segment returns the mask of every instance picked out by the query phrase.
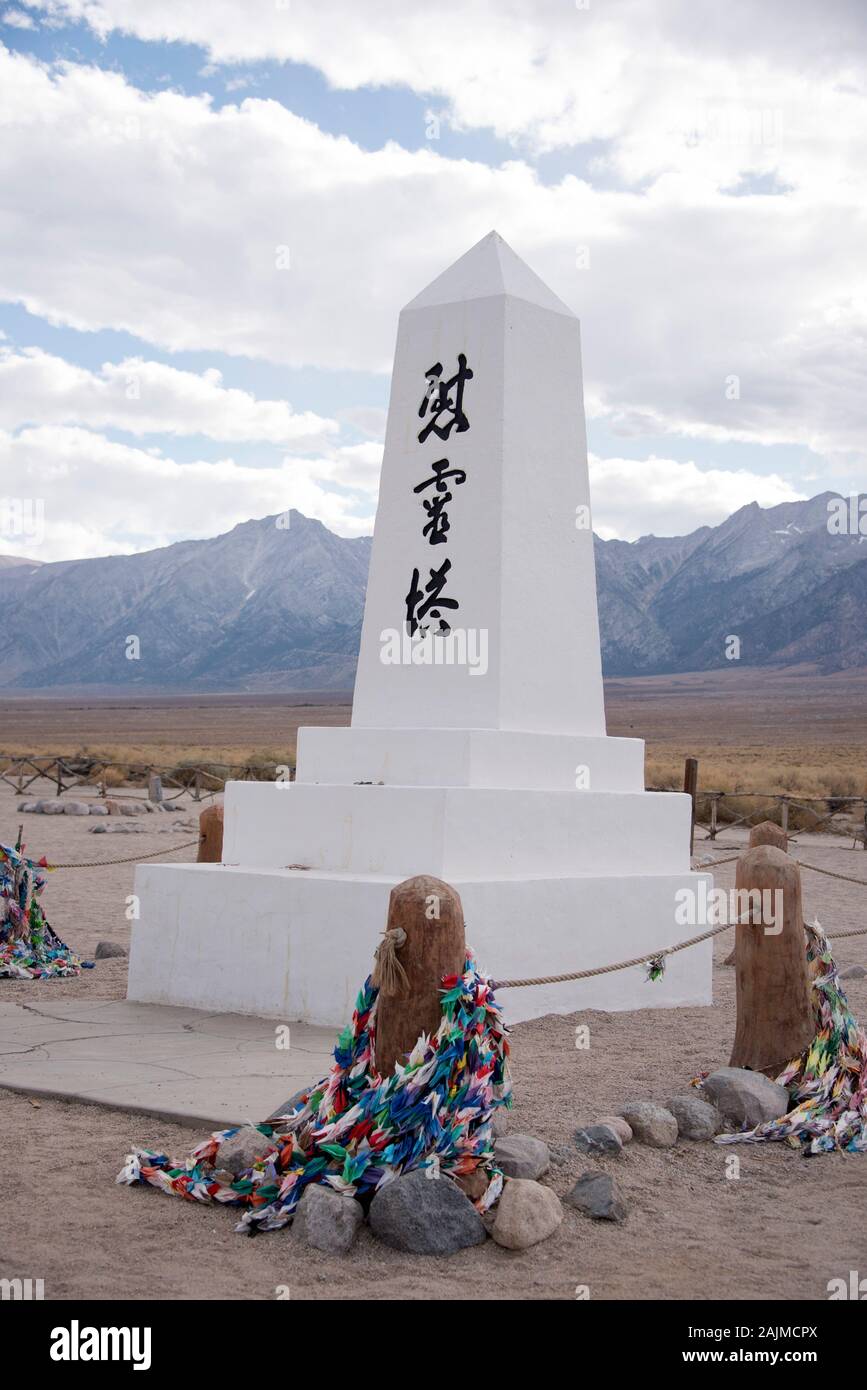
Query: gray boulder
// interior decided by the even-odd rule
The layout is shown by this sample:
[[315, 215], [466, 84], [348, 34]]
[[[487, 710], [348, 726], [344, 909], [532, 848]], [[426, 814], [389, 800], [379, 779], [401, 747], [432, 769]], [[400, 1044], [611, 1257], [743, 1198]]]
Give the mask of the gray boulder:
[[82, 801], [73, 801], [66, 801], [63, 806], [64, 814], [75, 816], [86, 816], [90, 814], [90, 807], [89, 803]]
[[41, 813], [42, 805], [41, 801], [37, 800], [27, 800], [18, 804], [17, 809], [19, 812], [34, 813]]
[[98, 943], [94, 955], [94, 959], [103, 959], [117, 957], [126, 957], [128, 953], [127, 949], [120, 944], [104, 940]]
[[778, 1085], [760, 1073], [745, 1069], [726, 1067], [718, 1070], [707, 1077], [701, 1088], [704, 1096], [714, 1104], [727, 1121], [738, 1127], [745, 1126], [750, 1129], [784, 1115], [789, 1107], [789, 1095], [786, 1089]]
[[679, 1135], [690, 1140], [702, 1140], [711, 1139], [722, 1127], [722, 1116], [715, 1106], [702, 1099], [697, 1093], [674, 1096], [668, 1103], [668, 1108], [676, 1119]]
[[109, 813], [108, 809], [103, 803], [92, 803], [90, 806], [89, 814], [93, 816], [107, 816]]
[[627, 1212], [626, 1203], [612, 1177], [606, 1173], [599, 1171], [589, 1171], [581, 1176], [573, 1188], [564, 1199], [565, 1203], [576, 1208], [592, 1218], [621, 1222], [625, 1219]]
[[861, 979], [867, 977], [867, 971], [862, 965], [852, 965], [840, 973], [840, 979]]
[[293, 1225], [301, 1239], [314, 1248], [332, 1254], [346, 1254], [353, 1244], [363, 1219], [362, 1207], [353, 1197], [340, 1194], [333, 1189], [322, 1184], [313, 1183], [308, 1185], [295, 1212]]
[[214, 1166], [232, 1172], [236, 1177], [253, 1166], [256, 1160], [275, 1148], [274, 1141], [253, 1125], [244, 1125], [233, 1135], [220, 1144], [215, 1157]]
[[596, 1124], [579, 1129], [574, 1136], [575, 1145], [580, 1153], [596, 1156], [620, 1154], [622, 1148], [622, 1141], [620, 1136], [613, 1126], [606, 1124]]
[[467, 1247], [482, 1244], [486, 1238], [485, 1227], [477, 1210], [452, 1179], [442, 1174], [438, 1177], [428, 1176], [432, 1169], [418, 1169], [400, 1176], [377, 1191], [370, 1206], [369, 1219], [371, 1230], [384, 1243], [394, 1249], [418, 1254], [445, 1255]]
[[40, 813], [47, 815], [57, 815], [65, 813], [65, 803], [59, 799], [42, 801], [39, 804]]
[[678, 1136], [678, 1126], [677, 1121], [671, 1111], [652, 1101], [636, 1101], [623, 1106], [620, 1112], [632, 1129], [635, 1139], [651, 1147], [666, 1148], [674, 1146]]
[[563, 1214], [560, 1201], [552, 1190], [532, 1180], [512, 1179], [506, 1181], [503, 1192], [497, 1204], [496, 1215], [491, 1231], [495, 1243], [509, 1249], [518, 1250], [527, 1248], [549, 1237], [562, 1222]]
[[494, 1162], [502, 1171], [506, 1177], [535, 1180], [547, 1171], [550, 1165], [550, 1152], [548, 1146], [542, 1141], [528, 1135], [516, 1134], [497, 1138], [494, 1143]]

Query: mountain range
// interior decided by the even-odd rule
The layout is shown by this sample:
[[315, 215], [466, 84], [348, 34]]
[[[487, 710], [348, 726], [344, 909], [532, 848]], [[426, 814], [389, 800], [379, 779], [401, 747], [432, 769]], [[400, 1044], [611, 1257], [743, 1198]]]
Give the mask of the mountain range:
[[[138, 554], [42, 564], [0, 556], [0, 689], [14, 690], [141, 691], [346, 691], [352, 688], [372, 538], [344, 539], [294, 510], [288, 517], [247, 521], [215, 539], [193, 540]], [[716, 527], [703, 527], [684, 537], [595, 541], [604, 672], [611, 676], [698, 671], [727, 666], [726, 640], [737, 636], [744, 665], [808, 665], [824, 673], [867, 666], [867, 536], [830, 534], [827, 505], [835, 493], [765, 509], [749, 503]]]

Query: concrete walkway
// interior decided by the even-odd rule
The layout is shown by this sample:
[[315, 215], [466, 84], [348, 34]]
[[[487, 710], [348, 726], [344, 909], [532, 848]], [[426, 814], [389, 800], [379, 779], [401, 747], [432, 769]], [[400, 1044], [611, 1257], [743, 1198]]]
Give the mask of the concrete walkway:
[[97, 1103], [212, 1129], [251, 1120], [260, 1121], [276, 1111], [293, 1093], [326, 1075], [335, 1038], [333, 1030], [302, 1024], [290, 1025], [288, 1048], [276, 1045], [283, 1040], [273, 1020], [124, 1001], [87, 1001], [51, 999], [47, 988], [45, 1003], [0, 1003], [0, 1085], [34, 1095]]

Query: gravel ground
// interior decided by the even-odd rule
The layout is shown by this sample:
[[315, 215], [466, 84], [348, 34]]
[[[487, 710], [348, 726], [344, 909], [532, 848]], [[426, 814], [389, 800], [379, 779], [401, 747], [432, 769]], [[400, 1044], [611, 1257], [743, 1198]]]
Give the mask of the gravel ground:
[[[526, 1252], [507, 1252], [491, 1242], [443, 1260], [400, 1255], [377, 1244], [365, 1228], [351, 1256], [336, 1259], [300, 1246], [291, 1230], [249, 1239], [234, 1233], [232, 1213], [167, 1198], [152, 1189], [116, 1187], [113, 1181], [130, 1143], [144, 1143], [181, 1157], [197, 1139], [190, 1130], [145, 1116], [1, 1092], [4, 1122], [0, 1134], [0, 1195], [6, 1216], [0, 1236], [0, 1277], [44, 1278], [46, 1297], [272, 1299], [282, 1287], [292, 1299], [463, 1298], [573, 1299], [584, 1284], [593, 1299], [825, 1299], [829, 1279], [867, 1270], [867, 1155], [830, 1155], [807, 1160], [780, 1144], [732, 1149], [683, 1141], [667, 1152], [632, 1144], [618, 1157], [589, 1162], [571, 1148], [574, 1129], [630, 1099], [662, 1099], [684, 1090], [695, 1073], [727, 1064], [734, 1030], [734, 977], [722, 963], [732, 944], [728, 932], [717, 939], [713, 1007], [553, 1016], [517, 1025], [513, 1033], [515, 1104], [509, 1129], [543, 1137], [556, 1153], [547, 1181], [560, 1196], [591, 1166], [614, 1173], [630, 1206], [624, 1226], [596, 1223], [567, 1208], [557, 1234]], [[67, 944], [89, 957], [101, 938], [128, 944], [125, 898], [132, 890], [134, 864], [86, 870], [58, 870], [43, 895], [47, 915]], [[29, 849], [61, 862], [119, 858], [163, 848], [175, 838], [150, 828], [138, 835], [91, 835], [87, 818], [16, 815], [17, 797], [5, 787], [0, 795], [0, 837], [8, 843], [22, 818]], [[866, 924], [867, 889], [805, 871], [805, 911], [818, 916], [830, 934]], [[118, 998], [125, 994], [126, 961], [107, 960], [72, 982], [0, 982], [0, 998], [22, 1003], [61, 991], [65, 997]], [[867, 856], [830, 837], [800, 837], [796, 857], [867, 880]], [[867, 936], [841, 941], [836, 954], [840, 965], [867, 964]], [[867, 979], [852, 982], [848, 994], [857, 1015], [867, 1016]], [[590, 1049], [575, 1050], [575, 1025], [590, 1025]], [[734, 884], [733, 863], [717, 870], [719, 886]], [[738, 1179], [725, 1175], [733, 1153], [741, 1161]], [[166, 862], [195, 858], [187, 849], [165, 856]], [[726, 831], [725, 845], [742, 843], [744, 837]], [[178, 842], [196, 834], [185, 827]], [[735, 853], [721, 844], [713, 854]]]

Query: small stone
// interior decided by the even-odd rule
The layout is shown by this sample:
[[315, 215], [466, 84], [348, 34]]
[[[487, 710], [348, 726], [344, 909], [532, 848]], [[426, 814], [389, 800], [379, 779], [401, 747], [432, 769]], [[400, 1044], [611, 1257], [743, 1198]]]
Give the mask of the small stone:
[[664, 1107], [656, 1103], [648, 1101], [637, 1101], [623, 1106], [620, 1112], [630, 1126], [636, 1139], [640, 1142], [654, 1148], [668, 1148], [675, 1145], [678, 1135], [677, 1121], [672, 1113]]
[[710, 1139], [722, 1129], [722, 1116], [715, 1106], [702, 1099], [698, 1094], [686, 1094], [673, 1097], [668, 1103], [668, 1108], [676, 1119], [679, 1136], [696, 1141]]
[[574, 1136], [575, 1145], [580, 1153], [598, 1156], [606, 1154], [615, 1155], [620, 1153], [622, 1149], [622, 1142], [620, 1137], [613, 1127], [607, 1124], [596, 1124], [579, 1129]]
[[597, 1125], [610, 1127], [617, 1133], [623, 1145], [632, 1141], [633, 1137], [633, 1133], [631, 1128], [625, 1119], [621, 1116], [611, 1116], [607, 1115], [599, 1118], [596, 1122]]
[[108, 809], [106, 806], [100, 803], [91, 803], [89, 810], [89, 814], [92, 816], [106, 816], [109, 814]]
[[867, 976], [867, 971], [862, 965], [853, 965], [840, 973], [840, 979], [861, 979]]
[[90, 828], [91, 833], [99, 834], [103, 834], [108, 832], [109, 828], [108, 826], [99, 824], [101, 825], [96, 825]]
[[90, 808], [88, 802], [76, 801], [66, 801], [63, 808], [66, 815], [83, 816], [87, 816], [90, 812]]
[[489, 1185], [490, 1177], [486, 1169], [478, 1166], [473, 1172], [459, 1176], [455, 1180], [457, 1185], [467, 1198], [474, 1203], [483, 1197]]
[[244, 1125], [233, 1135], [220, 1144], [215, 1157], [215, 1167], [225, 1168], [237, 1176], [251, 1168], [258, 1159], [275, 1148], [274, 1141], [253, 1125]]
[[544, 1142], [529, 1135], [518, 1134], [505, 1136], [496, 1140], [494, 1144], [494, 1162], [507, 1178], [536, 1179], [546, 1172], [550, 1165], [550, 1153], [548, 1147]]
[[492, 1134], [495, 1139], [504, 1137], [507, 1133], [509, 1128], [509, 1116], [508, 1112], [501, 1108], [496, 1112], [492, 1121], [491, 1130]]
[[725, 1067], [706, 1077], [701, 1089], [705, 1098], [710, 1100], [727, 1120], [735, 1126], [750, 1129], [786, 1114], [789, 1107], [789, 1093], [761, 1073], [739, 1068]]
[[477, 1210], [452, 1179], [442, 1174], [438, 1177], [428, 1176], [430, 1169], [418, 1169], [402, 1175], [378, 1190], [369, 1208], [369, 1225], [376, 1236], [392, 1249], [421, 1254], [449, 1254], [466, 1247], [484, 1243], [486, 1236], [485, 1227]]
[[102, 959], [116, 957], [126, 957], [128, 953], [127, 949], [120, 944], [109, 941], [100, 941], [95, 948], [94, 959]]
[[147, 803], [127, 799], [119, 803], [120, 809], [120, 814], [126, 816], [136, 816], [146, 814], [147, 808]]
[[293, 1224], [300, 1237], [311, 1247], [332, 1254], [346, 1254], [352, 1247], [363, 1219], [363, 1212], [360, 1204], [352, 1197], [341, 1194], [321, 1184], [312, 1183], [307, 1186], [295, 1213]]
[[564, 1145], [552, 1146], [550, 1150], [550, 1161], [553, 1166], [560, 1167], [571, 1164], [575, 1159], [575, 1154], [571, 1147]]
[[591, 1171], [582, 1175], [571, 1191], [564, 1199], [565, 1203], [582, 1211], [591, 1218], [621, 1222], [626, 1219], [627, 1209], [625, 1201], [611, 1176], [601, 1171]]
[[562, 1207], [555, 1193], [550, 1189], [532, 1180], [511, 1179], [506, 1181], [503, 1192], [497, 1204], [495, 1219], [491, 1231], [494, 1240], [503, 1247], [516, 1250], [527, 1248], [551, 1236], [563, 1220]]

